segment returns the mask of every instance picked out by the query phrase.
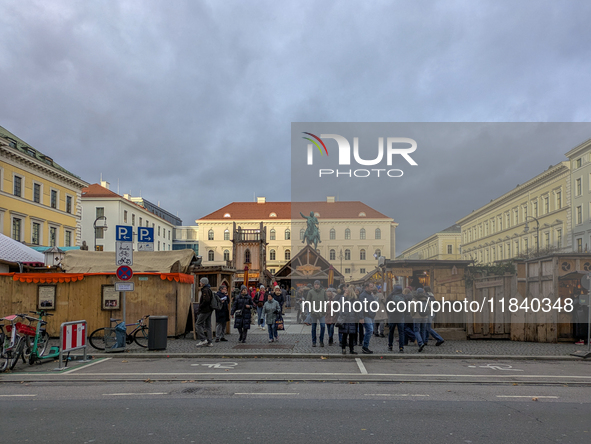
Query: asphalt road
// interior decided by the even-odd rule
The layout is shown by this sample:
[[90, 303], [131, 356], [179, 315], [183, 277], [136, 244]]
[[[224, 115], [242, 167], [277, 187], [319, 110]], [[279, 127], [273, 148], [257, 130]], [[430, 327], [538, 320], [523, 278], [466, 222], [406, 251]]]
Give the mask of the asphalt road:
[[96, 383], [29, 383], [0, 385], [0, 442], [148, 443], [175, 442], [197, 443], [258, 442], [296, 443], [325, 442], [333, 443], [386, 442], [421, 443], [536, 443], [543, 442], [590, 443], [591, 423], [591, 391], [590, 387], [436, 384], [414, 383], [372, 383], [354, 384], [332, 383], [218, 383], [176, 382], [162, 383], [130, 382]]

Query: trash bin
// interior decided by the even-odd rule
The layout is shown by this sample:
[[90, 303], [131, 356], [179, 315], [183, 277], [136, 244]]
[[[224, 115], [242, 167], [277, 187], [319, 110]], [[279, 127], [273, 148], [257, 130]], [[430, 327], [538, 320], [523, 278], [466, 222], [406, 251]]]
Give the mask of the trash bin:
[[148, 350], [165, 350], [167, 346], [167, 340], [168, 316], [150, 316], [149, 319], [148, 344]]

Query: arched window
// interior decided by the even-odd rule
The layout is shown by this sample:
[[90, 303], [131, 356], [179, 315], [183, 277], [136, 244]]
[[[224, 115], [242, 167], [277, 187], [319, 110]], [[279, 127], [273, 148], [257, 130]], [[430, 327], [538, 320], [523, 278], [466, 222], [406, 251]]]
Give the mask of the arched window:
[[213, 250], [209, 250], [208, 253], [208, 261], [214, 261], [214, 252]]
[[304, 240], [305, 229], [304, 231], [303, 227], [300, 231], [300, 240]]
[[250, 251], [248, 248], [245, 252], [245, 258], [244, 262], [247, 263], [251, 263], [251, 256]]
[[345, 239], [347, 240], [351, 239], [351, 233], [350, 229], [347, 228], [345, 231]]
[[290, 260], [290, 250], [288, 249], [289, 250], [285, 250], [285, 260]]
[[226, 241], [230, 240], [230, 233], [228, 229], [227, 228], [224, 232], [224, 240]]
[[224, 250], [224, 261], [229, 261], [230, 259], [230, 255], [229, 250]]
[[214, 240], [214, 232], [211, 228], [208, 232], [208, 240]]
[[366, 238], [366, 230], [363, 228], [361, 228], [360, 233], [360, 238], [361, 240], [365, 240]]
[[330, 240], [335, 240], [336, 238], [336, 233], [335, 229], [331, 229], [330, 232]]
[[287, 229], [285, 231], [285, 240], [290, 240], [290, 231], [291, 230]]
[[271, 261], [275, 261], [276, 259], [276, 252], [273, 248], [272, 250], [270, 250], [269, 260]]
[[275, 229], [271, 229], [270, 232], [270, 240], [276, 240], [276, 233]]
[[380, 228], [376, 228], [375, 233], [375, 239], [381, 239], [381, 232]]
[[380, 259], [378, 258], [381, 257], [381, 251], [382, 250], [378, 249], [375, 251], [376, 259]]
[[351, 260], [351, 253], [349, 249], [346, 249], [345, 252], [345, 260]]
[[332, 260], [332, 261], [336, 260], [336, 251], [333, 249], [331, 249], [329, 255], [330, 260]]
[[366, 258], [366, 253], [365, 249], [361, 249], [360, 252], [360, 260], [365, 260]]

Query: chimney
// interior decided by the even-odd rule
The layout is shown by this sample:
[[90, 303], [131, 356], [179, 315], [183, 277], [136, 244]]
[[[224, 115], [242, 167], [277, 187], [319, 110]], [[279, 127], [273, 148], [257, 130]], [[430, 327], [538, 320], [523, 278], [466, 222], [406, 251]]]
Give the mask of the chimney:
[[264, 197], [257, 197], [257, 202], [258, 204], [265, 203], [266, 203], [266, 198]]
[[327, 203], [335, 203], [335, 196], [327, 196]]
[[108, 189], [110, 189], [110, 183], [106, 181], [101, 180], [100, 185], [105, 188]]

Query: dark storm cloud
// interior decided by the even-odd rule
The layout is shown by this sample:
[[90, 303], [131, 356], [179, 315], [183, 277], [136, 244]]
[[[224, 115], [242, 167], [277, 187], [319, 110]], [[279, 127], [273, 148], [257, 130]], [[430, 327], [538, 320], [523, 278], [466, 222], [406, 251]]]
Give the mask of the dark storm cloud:
[[[273, 200], [290, 200], [290, 123], [296, 121], [588, 121], [590, 116], [588, 105], [591, 31], [586, 23], [591, 7], [587, 2], [536, 1], [520, 2], [363, 2], [121, 1], [117, 2], [5, 1], [0, 6], [0, 124], [90, 183], [98, 182], [101, 172], [115, 190], [118, 179], [121, 193], [132, 191], [180, 215], [186, 224], [232, 201], [250, 201], [255, 193]], [[506, 182], [480, 185], [470, 168], [485, 155], [455, 151], [455, 147], [442, 147], [454, 160], [454, 175], [432, 172], [432, 186], [454, 188], [475, 207], [506, 191]], [[409, 221], [401, 221], [398, 251], [428, 234]], [[493, 158], [513, 186], [530, 178], [519, 163], [508, 166]], [[450, 220], [463, 216], [463, 206], [434, 200], [431, 207]], [[539, 159], [544, 166], [557, 163], [571, 146], [559, 146], [553, 155]]]

